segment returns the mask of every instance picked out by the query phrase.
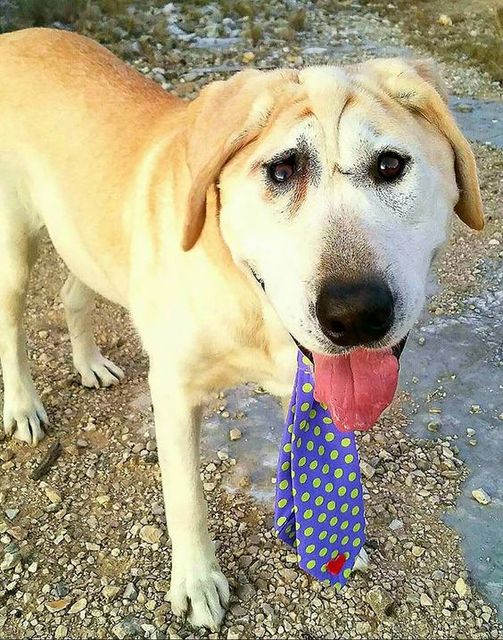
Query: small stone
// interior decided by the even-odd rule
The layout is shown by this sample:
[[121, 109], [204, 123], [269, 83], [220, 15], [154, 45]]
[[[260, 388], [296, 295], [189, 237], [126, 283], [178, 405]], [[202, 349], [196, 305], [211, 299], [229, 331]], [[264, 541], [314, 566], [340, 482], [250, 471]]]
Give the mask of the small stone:
[[59, 624], [55, 631], [55, 636], [56, 640], [61, 640], [65, 639], [68, 635], [68, 629], [65, 625]]
[[141, 539], [151, 544], [154, 544], [159, 542], [162, 535], [162, 531], [156, 526], [144, 525], [140, 530], [139, 534]]
[[479, 488], [472, 491], [472, 497], [478, 502], [483, 505], [487, 505], [491, 502], [491, 498], [487, 492], [483, 489]]
[[438, 24], [442, 26], [452, 26], [453, 22], [450, 16], [446, 14], [441, 14], [438, 19]]
[[279, 574], [288, 582], [292, 582], [296, 579], [298, 574], [295, 570], [286, 568], [284, 569], [279, 570]]
[[97, 497], [96, 500], [102, 506], [106, 504], [110, 501], [110, 497], [107, 495], [101, 495]]
[[51, 613], [56, 613], [63, 610], [68, 607], [71, 602], [71, 598], [63, 598], [56, 600], [44, 603], [46, 607]]
[[45, 489], [45, 493], [48, 498], [52, 504], [58, 504], [62, 502], [62, 498], [59, 492], [54, 489], [50, 487], [46, 487]]
[[424, 554], [425, 550], [426, 549], [420, 546], [414, 545], [413, 544], [412, 551], [411, 549], [413, 555], [418, 558], [422, 556]]
[[427, 430], [434, 433], [439, 431], [441, 427], [440, 423], [435, 421], [429, 421], [427, 425]]
[[370, 633], [372, 629], [370, 623], [366, 621], [357, 621], [355, 625], [355, 630], [358, 635], [366, 635]]
[[113, 585], [107, 585], [103, 588], [102, 593], [105, 599], [109, 601], [113, 601], [116, 597], [120, 591], [120, 587]]
[[11, 508], [5, 510], [6, 517], [10, 520], [14, 520], [18, 514], [19, 513], [19, 509], [15, 508]]
[[389, 528], [394, 531], [403, 528], [403, 525], [404, 526], [402, 521], [398, 519], [393, 519], [389, 525]]
[[242, 633], [238, 627], [233, 626], [228, 629], [227, 636], [227, 640], [241, 640], [242, 636]]
[[237, 428], [234, 428], [229, 431], [229, 436], [231, 441], [235, 441], [241, 439], [242, 435], [241, 431]]
[[370, 479], [375, 475], [376, 471], [374, 467], [373, 467], [368, 463], [364, 461], [361, 461], [360, 466], [362, 474], [363, 473], [366, 478]]
[[0, 453], [0, 461], [4, 462], [8, 462], [9, 461], [13, 458], [15, 454], [14, 453], [11, 449], [7, 448]]
[[0, 570], [3, 571], [14, 569], [21, 560], [21, 554], [18, 552], [6, 552], [3, 560], [0, 566]]
[[69, 610], [70, 615], [71, 614], [75, 614], [80, 612], [84, 610], [87, 606], [87, 599], [85, 598], [81, 598], [75, 602]]
[[133, 583], [128, 583], [124, 591], [123, 596], [124, 599], [132, 600], [132, 601], [136, 600], [138, 593]]
[[255, 54], [253, 52], [249, 51], [243, 53], [242, 58], [243, 63], [248, 63], [252, 62], [255, 58]]
[[369, 590], [366, 596], [366, 601], [372, 608], [377, 615], [379, 619], [385, 619], [392, 614], [394, 606], [394, 601], [390, 594], [380, 586], [376, 586]]
[[474, 429], [472, 428], [467, 428], [466, 431], [468, 437], [473, 437], [475, 434], [476, 433]]
[[420, 602], [421, 606], [426, 607], [428, 607], [433, 606], [433, 602], [429, 596], [425, 593], [422, 593], [420, 597]]
[[418, 344], [422, 346], [425, 344], [426, 340], [424, 336], [420, 336], [418, 339]]
[[462, 577], [458, 578], [455, 584], [455, 589], [460, 598], [464, 598], [469, 592], [469, 588], [465, 581], [464, 581]]

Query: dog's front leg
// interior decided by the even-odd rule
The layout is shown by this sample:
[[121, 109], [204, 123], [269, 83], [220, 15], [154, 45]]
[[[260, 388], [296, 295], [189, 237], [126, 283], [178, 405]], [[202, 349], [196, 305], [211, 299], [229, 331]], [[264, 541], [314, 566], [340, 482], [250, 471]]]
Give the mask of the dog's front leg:
[[199, 468], [200, 463], [199, 446], [200, 424], [200, 411], [198, 403], [177, 379], [176, 368], [170, 360], [151, 358], [149, 380], [154, 408], [157, 442], [168, 528], [172, 543], [172, 569], [170, 599], [173, 612], [180, 617], [188, 614], [189, 621], [195, 626], [204, 626], [214, 630], [221, 624], [229, 598], [229, 590], [227, 580], [221, 572], [215, 557], [214, 546], [209, 536], [207, 525], [207, 509], [202, 487]]

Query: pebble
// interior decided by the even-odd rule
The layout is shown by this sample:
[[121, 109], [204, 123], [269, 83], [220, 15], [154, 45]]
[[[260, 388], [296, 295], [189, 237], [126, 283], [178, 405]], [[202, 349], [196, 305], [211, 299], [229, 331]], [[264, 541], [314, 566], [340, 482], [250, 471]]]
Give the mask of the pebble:
[[46, 495], [52, 504], [58, 504], [62, 502], [62, 498], [60, 493], [54, 489], [50, 487], [46, 487], [44, 490]]
[[78, 613], [84, 610], [87, 606], [87, 599], [85, 598], [81, 598], [75, 602], [69, 610], [68, 612], [69, 614], [73, 614]]
[[412, 550], [411, 550], [413, 555], [416, 557], [420, 557], [424, 554], [425, 550], [425, 548], [417, 545], [413, 545]]
[[21, 554], [18, 552], [6, 552], [3, 560], [0, 566], [0, 571], [6, 571], [15, 568], [21, 560]]
[[231, 441], [235, 441], [241, 439], [242, 435], [241, 431], [237, 428], [234, 428], [229, 431], [229, 436]]
[[158, 527], [149, 525], [144, 525], [140, 530], [139, 534], [141, 539], [151, 544], [154, 544], [159, 542], [162, 536], [162, 531]]
[[362, 460], [360, 464], [361, 471], [366, 478], [370, 479], [375, 475], [376, 471], [377, 470], [368, 463], [367, 462]]
[[68, 607], [71, 602], [71, 598], [62, 598], [57, 600], [46, 602], [45, 605], [48, 610], [53, 613], [56, 613], [63, 610]]
[[460, 577], [461, 578], [458, 578], [455, 584], [455, 589], [460, 598], [464, 598], [469, 592], [469, 588], [464, 579]]
[[56, 628], [55, 632], [55, 636], [56, 640], [62, 640], [68, 637], [68, 629], [66, 625], [61, 624]]
[[10, 508], [5, 510], [6, 517], [10, 520], [14, 520], [18, 514], [19, 513], [19, 509], [17, 508]]
[[113, 585], [107, 585], [103, 588], [102, 593], [103, 595], [106, 600], [110, 601], [114, 600], [120, 591], [120, 587]]
[[452, 26], [453, 22], [452, 23], [452, 19], [449, 15], [445, 14], [441, 14], [438, 19], [438, 23], [442, 26]]
[[487, 492], [483, 489], [479, 488], [472, 491], [472, 497], [479, 503], [483, 505], [487, 505], [487, 504], [491, 503], [491, 498]]
[[422, 593], [420, 597], [420, 602], [421, 606], [426, 607], [428, 607], [433, 606], [433, 602], [429, 596], [425, 593]]
[[372, 608], [380, 620], [385, 619], [392, 614], [395, 603], [391, 595], [386, 590], [379, 586], [375, 586], [367, 592], [366, 599], [367, 602]]

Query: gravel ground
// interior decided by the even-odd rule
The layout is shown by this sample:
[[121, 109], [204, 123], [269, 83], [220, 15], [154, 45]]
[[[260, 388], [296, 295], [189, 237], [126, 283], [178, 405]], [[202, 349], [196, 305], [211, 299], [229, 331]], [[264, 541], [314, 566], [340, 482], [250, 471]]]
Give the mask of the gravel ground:
[[[246, 477], [235, 483], [233, 492], [224, 489], [238, 462], [225, 451], [213, 451], [201, 463], [209, 503], [210, 524], [223, 570], [231, 581], [231, 609], [219, 634], [192, 630], [171, 615], [169, 602], [170, 544], [166, 533], [151, 412], [146, 391], [147, 362], [124, 311], [99, 300], [97, 311], [97, 338], [105, 353], [127, 371], [127, 380], [117, 388], [94, 391], [81, 388], [71, 366], [70, 347], [58, 294], [66, 274], [62, 263], [44, 237], [30, 292], [27, 325], [32, 371], [52, 422], [49, 436], [36, 451], [8, 439], [0, 443], [0, 637], [11, 638], [209, 637], [216, 638], [503, 638], [494, 608], [481, 597], [470, 582], [456, 533], [441, 521], [444, 513], [453, 507], [467, 473], [453, 438], [421, 439], [406, 435], [406, 393], [402, 392], [385, 418], [359, 442], [366, 490], [370, 569], [366, 574], [355, 574], [348, 587], [338, 594], [314, 581], [296, 568], [295, 557], [271, 534], [272, 504], [259, 504], [252, 498]], [[78, 29], [92, 34], [166, 87], [190, 98], [201, 84], [248, 64], [266, 67], [324, 62], [334, 58], [360, 59], [382, 53], [401, 53], [409, 45], [398, 24], [377, 16], [363, 3], [342, 1], [334, 12], [332, 2], [278, 2], [252, 19], [246, 12], [247, 2], [183, 2], [152, 10], [140, 8], [104, 15], [93, 5], [77, 20]], [[476, 145], [489, 224], [477, 237], [455, 224], [454, 242], [436, 267], [442, 287], [429, 303], [435, 314], [456, 315], [462, 310], [468, 296], [481, 291], [480, 261], [502, 259], [500, 210], [503, 157], [502, 151]], [[441, 65], [453, 92], [468, 96], [499, 97], [502, 89], [489, 73], [453, 63]], [[228, 414], [224, 393], [210, 401], [206, 418], [217, 412], [230, 429], [246, 427], [246, 415]], [[34, 481], [30, 475], [56, 440], [62, 444], [62, 454], [44, 478]], [[381, 606], [388, 596], [392, 606]]]

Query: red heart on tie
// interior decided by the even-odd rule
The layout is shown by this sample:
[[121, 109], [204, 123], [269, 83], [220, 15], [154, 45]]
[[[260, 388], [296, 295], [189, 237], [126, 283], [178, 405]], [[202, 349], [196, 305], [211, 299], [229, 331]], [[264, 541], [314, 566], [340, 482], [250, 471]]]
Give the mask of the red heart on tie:
[[346, 561], [346, 558], [344, 554], [339, 554], [337, 557], [331, 560], [327, 564], [327, 570], [330, 574], [335, 575], [339, 574], [343, 567]]

